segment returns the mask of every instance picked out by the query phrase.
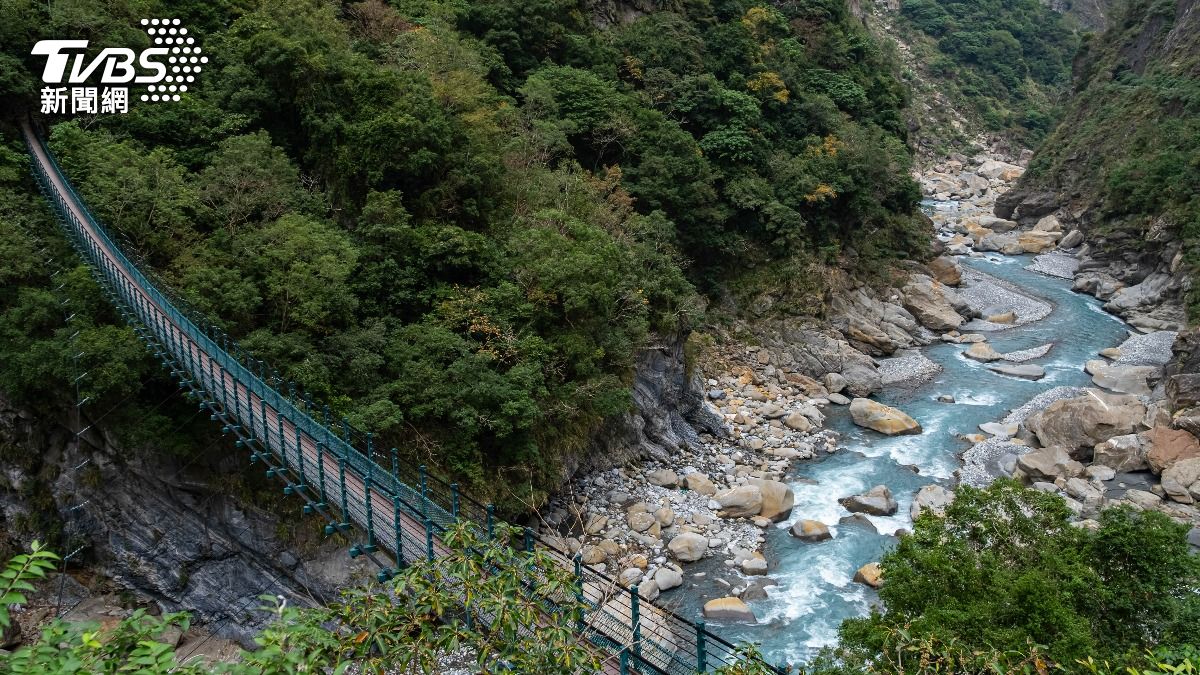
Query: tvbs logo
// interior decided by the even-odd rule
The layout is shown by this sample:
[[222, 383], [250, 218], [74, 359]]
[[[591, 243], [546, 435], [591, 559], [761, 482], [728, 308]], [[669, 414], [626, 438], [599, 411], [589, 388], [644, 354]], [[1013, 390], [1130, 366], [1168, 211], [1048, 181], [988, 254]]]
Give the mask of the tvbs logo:
[[[106, 48], [89, 60], [84, 52], [90, 43], [86, 40], [43, 40], [35, 44], [30, 54], [47, 58], [41, 78], [46, 85], [41, 91], [41, 113], [46, 114], [103, 114], [128, 112], [131, 85], [145, 92], [140, 94], [140, 100], [146, 102], [178, 102], [194, 82], [208, 60], [186, 28], [181, 27], [179, 19], [156, 19], [140, 20], [154, 46], [138, 53], [128, 48]], [[87, 86], [98, 75], [98, 86]]]

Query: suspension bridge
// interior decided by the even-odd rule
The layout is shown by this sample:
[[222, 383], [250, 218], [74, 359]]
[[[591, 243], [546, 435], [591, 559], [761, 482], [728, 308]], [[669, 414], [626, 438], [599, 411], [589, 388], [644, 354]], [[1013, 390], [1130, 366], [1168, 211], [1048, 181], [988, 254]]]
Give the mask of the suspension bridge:
[[[481, 536], [490, 536], [497, 525], [493, 505], [481, 504], [429, 471], [401, 460], [395, 451], [378, 452], [370, 433], [362, 433], [344, 420], [334, 421], [327, 406], [319, 406], [281, 379], [278, 372], [241, 349], [235, 342], [172, 295], [164, 284], [151, 282], [152, 272], [135, 265], [87, 208], [30, 122], [21, 126], [31, 159], [32, 171], [70, 241], [118, 311], [170, 373], [235, 440], [235, 445], [248, 451], [251, 462], [263, 466], [268, 477], [284, 482], [284, 492], [303, 501], [303, 513], [324, 518], [326, 534], [340, 533], [355, 542], [348, 550], [351, 557], [365, 556], [376, 564], [381, 582], [419, 559], [431, 561], [447, 552], [440, 539], [447, 528], [464, 521], [471, 524]], [[737, 649], [698, 621], [693, 622], [643, 600], [636, 586], [625, 588], [610, 577], [542, 541], [532, 530], [525, 528], [523, 545], [529, 550], [539, 549], [576, 577], [576, 595], [588, 607], [579, 633], [603, 658], [606, 673], [677, 674], [711, 672], [739, 661]]]

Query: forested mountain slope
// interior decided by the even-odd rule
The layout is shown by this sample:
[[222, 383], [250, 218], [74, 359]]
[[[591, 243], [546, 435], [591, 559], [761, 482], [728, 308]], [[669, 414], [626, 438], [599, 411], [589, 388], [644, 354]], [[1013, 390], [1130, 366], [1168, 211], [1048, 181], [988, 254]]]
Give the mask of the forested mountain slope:
[[[178, 104], [134, 105], [129, 115], [52, 119], [51, 146], [93, 210], [193, 305], [339, 415], [376, 432], [378, 444], [440, 466], [482, 493], [514, 506], [537, 501], [560, 481], [565, 460], [586, 451], [603, 422], [628, 409], [635, 357], [658, 336], [679, 336], [696, 317], [701, 297], [751, 269], [807, 270], [811, 262], [845, 260], [864, 269], [925, 252], [927, 235], [904, 141], [904, 91], [893, 75], [895, 65], [839, 0], [683, 2], [599, 28], [585, 7], [567, 0], [330, 3], [311, 0], [258, 2], [92, 3], [8, 2], [0, 31], [1, 95], [10, 116], [35, 107], [41, 63], [27, 54], [38, 38], [88, 37], [97, 46], [143, 44], [138, 18], [167, 13], [181, 18], [203, 42], [214, 63]], [[3, 295], [1, 387], [23, 403], [60, 404], [67, 346], [53, 312], [47, 272], [27, 263], [31, 231], [46, 232], [46, 214], [35, 207], [19, 144], [9, 128], [1, 160], [5, 281], [18, 292]], [[76, 294], [86, 299], [88, 358], [102, 374], [87, 385], [97, 409], [152, 407], [132, 384], [155, 371], [139, 345], [81, 282]], [[187, 448], [168, 412], [129, 416], [122, 433], [145, 448]]]
[[1186, 294], [1193, 318], [1198, 303], [1188, 270], [1200, 262], [1197, 239], [1200, 234], [1200, 4], [1194, 0], [1133, 0], [1114, 15], [1107, 33], [1087, 41], [1076, 62], [1074, 93], [1061, 124], [1039, 150], [1017, 188], [998, 201], [997, 214], [1031, 218], [1054, 211], [1062, 219], [1083, 229], [1094, 257], [1113, 261], [1114, 284], [1134, 285], [1153, 277], [1155, 289], [1146, 288], [1147, 304], [1164, 295]]

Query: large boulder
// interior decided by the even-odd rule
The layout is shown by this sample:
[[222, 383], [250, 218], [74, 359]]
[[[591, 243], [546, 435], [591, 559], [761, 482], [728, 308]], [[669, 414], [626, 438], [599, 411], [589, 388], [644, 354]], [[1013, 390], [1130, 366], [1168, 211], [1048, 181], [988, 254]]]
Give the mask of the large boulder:
[[733, 597], [724, 597], [710, 600], [703, 605], [703, 616], [707, 619], [729, 621], [745, 623], [757, 623], [757, 619], [750, 607], [741, 599]]
[[1142, 439], [1147, 449], [1146, 458], [1151, 470], [1156, 473], [1161, 473], [1176, 463], [1183, 460], [1200, 457], [1200, 443], [1189, 431], [1172, 429], [1165, 427], [1156, 427], [1142, 434]]
[[1194, 495], [1200, 494], [1200, 458], [1191, 458], [1178, 461], [1163, 471], [1161, 477], [1161, 485], [1168, 497], [1177, 502], [1189, 504], [1195, 502]]
[[864, 584], [877, 589], [881, 587], [883, 582], [882, 577], [882, 571], [880, 566], [877, 562], [873, 562], [860, 567], [857, 571], [853, 579], [856, 582]]
[[702, 559], [709, 548], [709, 539], [697, 533], [689, 532], [683, 532], [672, 538], [668, 544], [668, 549], [676, 560], [683, 562], [693, 562]]
[[657, 569], [654, 575], [654, 580], [661, 591], [669, 590], [681, 586], [683, 582], [682, 574], [676, 570], [665, 566]]
[[1084, 467], [1080, 462], [1073, 460], [1067, 451], [1061, 446], [1052, 446], [1029, 452], [1018, 457], [1016, 461], [1016, 467], [1019, 472], [1018, 477], [1025, 477], [1031, 482], [1043, 481], [1048, 482], [1054, 482], [1058, 477], [1069, 478], [1078, 476], [1083, 473]]
[[747, 483], [758, 487], [761, 495], [761, 506], [758, 515], [776, 522], [784, 521], [790, 514], [794, 504], [794, 493], [790, 486], [782, 482], [773, 480], [750, 478]]
[[1012, 181], [1017, 179], [1024, 173], [1024, 169], [1019, 166], [998, 160], [988, 159], [983, 162], [976, 170], [976, 174], [985, 178], [1006, 181]]
[[838, 500], [841, 505], [853, 513], [863, 513], [880, 516], [887, 516], [894, 515], [898, 510], [898, 505], [889, 489], [883, 485], [877, 485], [864, 494], [845, 497]]
[[687, 475], [684, 480], [685, 486], [689, 489], [703, 495], [710, 496], [716, 493], [716, 486], [704, 473], [694, 472]]
[[849, 409], [853, 422], [857, 425], [872, 429], [886, 435], [917, 434], [922, 432], [920, 424], [907, 414], [899, 410], [865, 398], [855, 398], [851, 403]]
[[1146, 407], [1137, 396], [1110, 393], [1097, 389], [1089, 389], [1085, 394], [1077, 397], [1055, 401], [1045, 408], [1030, 415], [1025, 422], [1027, 429], [1037, 436], [1039, 443], [1044, 447], [1061, 446], [1074, 457], [1089, 457], [1095, 445], [1115, 436], [1125, 435], [1135, 432], [1146, 413]]
[[910, 281], [903, 289], [903, 305], [922, 325], [936, 332], [945, 332], [956, 329], [963, 324], [964, 320], [956, 311], [946, 295], [950, 291], [941, 283], [922, 275], [914, 275]]
[[1129, 434], [1120, 436], [1115, 436], [1094, 446], [1093, 463], [1112, 468], [1116, 472], [1127, 472], [1145, 470], [1149, 468], [1143, 441], [1139, 434]]
[[1028, 231], [1021, 233], [1018, 237], [1017, 241], [1022, 250], [1027, 253], [1039, 254], [1054, 248], [1061, 237], [1061, 232]]
[[1085, 363], [1085, 371], [1092, 375], [1092, 380], [1097, 386], [1120, 393], [1132, 394], [1145, 396], [1151, 394], [1151, 388], [1148, 381], [1152, 378], [1157, 379], [1160, 373], [1160, 369], [1153, 366], [1141, 366], [1121, 364], [1112, 364], [1103, 360], [1091, 360]]
[[989, 344], [985, 342], [976, 342], [963, 352], [963, 355], [974, 360], [984, 362], [990, 362], [1000, 360], [1004, 357], [999, 353]]
[[721, 507], [721, 516], [726, 518], [749, 517], [759, 515], [764, 501], [762, 492], [757, 485], [746, 484], [716, 494], [712, 497]]
[[954, 499], [954, 492], [936, 484], [930, 484], [922, 487], [914, 497], [910, 510], [910, 516], [915, 520], [923, 511], [929, 511], [939, 516], [944, 515], [945, 509]]
[[1084, 240], [1084, 235], [1079, 229], [1073, 229], [1065, 235], [1059, 243], [1060, 248], [1066, 249], [1070, 249], [1080, 245]]
[[845, 381], [845, 392], [852, 397], [864, 397], [882, 389], [882, 379], [874, 362], [871, 358], [853, 349], [853, 355], [846, 358], [841, 374]]
[[663, 468], [652, 471], [647, 475], [647, 479], [650, 484], [657, 486], [674, 488], [679, 484], [679, 476], [673, 470]]
[[961, 268], [952, 258], [941, 256], [930, 261], [927, 266], [932, 273], [937, 281], [947, 286], [957, 286], [961, 281]]
[[822, 522], [813, 520], [803, 519], [795, 522], [792, 526], [790, 531], [793, 536], [803, 541], [811, 543], [827, 540], [832, 538], [829, 528]]

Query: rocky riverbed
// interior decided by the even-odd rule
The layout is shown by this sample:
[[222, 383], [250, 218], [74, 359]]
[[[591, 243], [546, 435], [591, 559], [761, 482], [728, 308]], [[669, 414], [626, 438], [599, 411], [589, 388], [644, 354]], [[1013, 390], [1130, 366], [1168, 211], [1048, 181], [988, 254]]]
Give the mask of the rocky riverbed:
[[[920, 176], [943, 254], [925, 265], [912, 265], [888, 287], [849, 286], [833, 296], [827, 319], [789, 318], [757, 323], [739, 321], [716, 331], [699, 357], [706, 411], [722, 423], [662, 458], [578, 476], [541, 514], [540, 525], [553, 542], [648, 596], [727, 625], [739, 636], [762, 641], [815, 646], [829, 642], [838, 617], [866, 611], [882, 578], [872, 560], [922, 510], [944, 508], [959, 481], [979, 486], [1006, 474], [1065, 497], [1082, 526], [1093, 526], [1097, 512], [1116, 502], [1161, 510], [1180, 520], [1200, 523], [1200, 446], [1187, 423], [1200, 418], [1200, 386], [1187, 375], [1167, 376], [1177, 333], [1164, 317], [1178, 314], [1139, 302], [1129, 317], [1136, 335], [1069, 290], [1093, 293], [1110, 312], [1119, 288], [1099, 283], [1084, 238], [1049, 212], [1013, 220], [995, 215], [994, 206], [1024, 169], [993, 155], [951, 157]], [[1000, 379], [1004, 392], [962, 380], [983, 370]], [[847, 554], [812, 554], [841, 540]], [[1170, 412], [1182, 406], [1198, 412], [1173, 423]], [[842, 600], [802, 599], [795, 594], [839, 594]], [[776, 658], [803, 658], [803, 650], [788, 646]], [[956, 417], [976, 420], [971, 429], [953, 429]], [[1031, 290], [1030, 278], [1046, 279], [1047, 288]], [[820, 575], [824, 585], [809, 583], [800, 574]], [[947, 449], [931, 461], [929, 445]], [[1097, 328], [1075, 335], [1091, 320]], [[885, 459], [893, 469], [876, 470]]]

